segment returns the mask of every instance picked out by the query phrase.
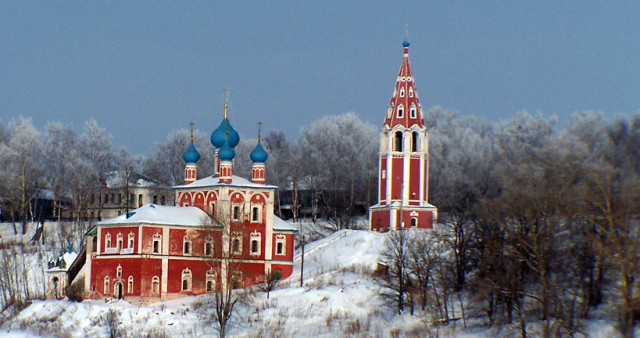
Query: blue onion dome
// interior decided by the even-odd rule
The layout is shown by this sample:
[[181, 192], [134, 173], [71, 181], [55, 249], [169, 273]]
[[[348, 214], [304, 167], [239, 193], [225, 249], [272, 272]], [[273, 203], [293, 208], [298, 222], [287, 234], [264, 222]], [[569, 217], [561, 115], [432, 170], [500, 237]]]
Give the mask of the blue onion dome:
[[225, 140], [225, 141], [220, 149], [219, 148], [218, 156], [221, 161], [232, 161], [235, 156], [235, 152], [228, 141], [229, 140]]
[[187, 150], [184, 152], [182, 157], [186, 164], [195, 164], [200, 159], [200, 155], [198, 151], [196, 149], [193, 143], [191, 142]]
[[235, 147], [239, 142], [239, 135], [231, 125], [228, 118], [224, 118], [218, 128], [212, 133], [211, 138], [211, 142], [213, 146], [217, 148], [221, 148], [225, 141], [228, 132], [228, 141], [230, 147]]
[[407, 40], [409, 39], [405, 39], [403, 43], [403, 47], [409, 47], [410, 45], [409, 41]]
[[260, 142], [258, 142], [255, 148], [251, 153], [250, 156], [251, 160], [255, 163], [265, 163], [268, 158], [268, 154], [267, 153], [262, 146]]

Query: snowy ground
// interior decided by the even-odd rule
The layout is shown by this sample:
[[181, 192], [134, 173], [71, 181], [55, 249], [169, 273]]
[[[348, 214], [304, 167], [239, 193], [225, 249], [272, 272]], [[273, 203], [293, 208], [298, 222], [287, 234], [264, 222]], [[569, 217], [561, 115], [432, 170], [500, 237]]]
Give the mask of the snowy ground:
[[[293, 336], [303, 337], [380, 336], [445, 336], [467, 337], [508, 336], [514, 334], [513, 330], [494, 331], [477, 323], [464, 331], [460, 324], [437, 328], [429, 325], [427, 318], [405, 314], [399, 316], [379, 295], [379, 285], [371, 278], [371, 272], [378, 260], [379, 251], [383, 246], [384, 234], [361, 231], [343, 230], [323, 239], [308, 244], [305, 248], [305, 259], [304, 286], [300, 287], [300, 251], [296, 253], [295, 274], [280, 284], [277, 290], [271, 292], [269, 300], [264, 292], [256, 291], [251, 296], [251, 301], [237, 307], [228, 329], [228, 336], [254, 337]], [[218, 334], [212, 323], [196, 310], [206, 299], [204, 295], [145, 306], [135, 306], [122, 301], [106, 301], [88, 300], [80, 303], [64, 301], [35, 301], [24, 310], [4, 313], [13, 317], [0, 325], [0, 337], [43, 336], [109, 336], [109, 319], [116, 323], [110, 326], [137, 337], [192, 336], [214, 337]], [[615, 336], [612, 326], [607, 322], [592, 321], [586, 326], [590, 336]], [[119, 314], [114, 321], [114, 312]]]

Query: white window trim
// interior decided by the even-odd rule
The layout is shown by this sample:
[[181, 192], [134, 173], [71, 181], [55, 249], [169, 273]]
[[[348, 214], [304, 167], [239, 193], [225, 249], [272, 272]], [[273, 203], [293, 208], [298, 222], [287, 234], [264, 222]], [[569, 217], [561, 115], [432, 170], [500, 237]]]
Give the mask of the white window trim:
[[[261, 233], [257, 231], [255, 231], [250, 234], [250, 254], [259, 256], [261, 253]], [[257, 251], [253, 251], [253, 243], [257, 241]]]
[[[192, 289], [192, 274], [190, 269], [189, 268], [185, 268], [182, 272], [181, 287], [181, 291], [191, 291]], [[187, 287], [185, 290], [184, 285], [185, 279], [187, 282]]]
[[[275, 252], [276, 255], [286, 255], [286, 236], [284, 235], [276, 235]], [[281, 243], [282, 243], [282, 252], [280, 253], [278, 253], [278, 244]]]

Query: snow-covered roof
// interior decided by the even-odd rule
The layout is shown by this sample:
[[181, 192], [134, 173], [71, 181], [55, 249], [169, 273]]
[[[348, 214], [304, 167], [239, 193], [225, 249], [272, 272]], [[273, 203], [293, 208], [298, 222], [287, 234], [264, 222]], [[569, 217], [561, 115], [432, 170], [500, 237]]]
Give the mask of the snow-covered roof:
[[[129, 173], [128, 182], [130, 187], [147, 187], [165, 186], [158, 181], [136, 172]], [[111, 171], [106, 178], [106, 183], [107, 187], [112, 188], [122, 187], [126, 185], [127, 179], [127, 172], [117, 171]]]
[[213, 224], [211, 218], [203, 211], [197, 207], [185, 207], [169, 206], [150, 204], [129, 212], [129, 219], [124, 214], [98, 223], [100, 225], [133, 224], [141, 224], [139, 223], [154, 224], [182, 225], [189, 226], [197, 226]]
[[274, 231], [282, 231], [293, 232], [297, 232], [298, 230], [287, 222], [278, 217], [274, 215], [273, 228]]
[[65, 263], [65, 267], [55, 266], [50, 268], [45, 271], [49, 272], [62, 271], [67, 271], [70, 266], [71, 266], [78, 256], [78, 253], [74, 252], [65, 252], [59, 259], [58, 257], [58, 261], [59, 261], [61, 257], [63, 259]]
[[173, 187], [176, 189], [198, 188], [200, 187], [227, 186], [253, 188], [271, 189], [275, 189], [278, 187], [271, 185], [267, 185], [255, 183], [241, 177], [233, 175], [231, 183], [219, 183], [219, 177], [208, 176], [208, 177], [201, 179], [189, 184], [179, 185]]

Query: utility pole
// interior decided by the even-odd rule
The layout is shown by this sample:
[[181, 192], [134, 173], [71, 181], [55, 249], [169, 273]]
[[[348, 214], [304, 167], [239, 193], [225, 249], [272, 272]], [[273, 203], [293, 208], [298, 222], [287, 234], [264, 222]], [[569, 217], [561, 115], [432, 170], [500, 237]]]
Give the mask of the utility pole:
[[[305, 238], [303, 234], [302, 237], [302, 243], [301, 262], [301, 273], [300, 282], [300, 286], [303, 287], [303, 280], [304, 262]], [[301, 226], [301, 233], [302, 231], [302, 224]]]

